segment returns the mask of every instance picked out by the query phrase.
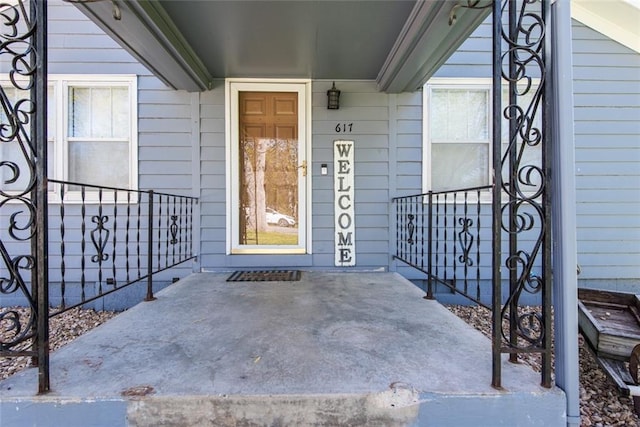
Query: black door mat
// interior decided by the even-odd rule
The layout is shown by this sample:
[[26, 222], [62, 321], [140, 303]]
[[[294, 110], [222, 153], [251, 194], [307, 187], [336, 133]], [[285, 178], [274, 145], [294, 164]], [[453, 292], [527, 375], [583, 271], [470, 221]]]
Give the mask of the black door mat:
[[263, 270], [261, 271], [236, 271], [226, 280], [229, 282], [250, 281], [254, 282], [271, 281], [299, 281], [301, 277], [301, 271], [297, 270]]

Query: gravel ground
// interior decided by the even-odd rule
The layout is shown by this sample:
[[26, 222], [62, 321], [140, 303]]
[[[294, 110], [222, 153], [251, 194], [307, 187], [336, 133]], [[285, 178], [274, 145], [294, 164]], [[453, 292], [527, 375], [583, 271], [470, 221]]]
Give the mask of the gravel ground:
[[[587, 347], [581, 335], [579, 339], [580, 349], [580, 400], [581, 423], [582, 427], [629, 426], [640, 426], [640, 421], [634, 410], [633, 403], [629, 398], [621, 397], [613, 384], [599, 367], [592, 354]], [[50, 345], [53, 351], [66, 344], [78, 336], [94, 328], [118, 314], [114, 312], [87, 310], [76, 308], [51, 319]], [[478, 307], [462, 306], [447, 306], [451, 311], [489, 337], [491, 326], [490, 311]], [[22, 369], [30, 364], [30, 359], [26, 357], [0, 358], [0, 380], [5, 378]], [[521, 360], [539, 371], [540, 358], [535, 355], [529, 355]], [[26, 316], [26, 310], [22, 308], [14, 308], [22, 316]], [[0, 332], [4, 334], [3, 339], [8, 337], [0, 324]]]
[[[615, 386], [598, 365], [583, 337], [579, 334], [580, 411], [581, 415], [581, 426], [585, 427], [626, 426], [640, 426], [640, 421], [634, 410], [633, 400], [620, 396]], [[465, 306], [447, 306], [448, 309], [486, 335], [490, 337], [491, 332], [491, 313], [484, 308]], [[521, 360], [531, 366], [535, 371], [540, 371], [540, 356], [526, 355]]]
[[[50, 343], [51, 351], [54, 351], [64, 345], [86, 332], [98, 326], [118, 314], [117, 312], [103, 311], [98, 311], [75, 308], [54, 317], [50, 320]], [[8, 358], [0, 357], [0, 380], [4, 379], [30, 365], [30, 357], [20, 357]], [[26, 309], [21, 307], [15, 307], [11, 308], [3, 308], [3, 312], [12, 310], [18, 312], [23, 323], [27, 320], [28, 313]], [[2, 334], [2, 341], [8, 340], [11, 336], [6, 329], [8, 324], [0, 323], [0, 334]], [[29, 340], [23, 348], [27, 348], [30, 344]]]

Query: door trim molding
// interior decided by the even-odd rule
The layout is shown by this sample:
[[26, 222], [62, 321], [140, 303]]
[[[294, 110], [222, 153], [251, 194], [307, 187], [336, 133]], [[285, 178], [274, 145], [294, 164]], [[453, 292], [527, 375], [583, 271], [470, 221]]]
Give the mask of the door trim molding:
[[[312, 134], [312, 81], [308, 79], [267, 79], [245, 78], [226, 78], [225, 83], [225, 181], [226, 204], [225, 208], [226, 224], [226, 254], [255, 254], [312, 254], [312, 217], [311, 213], [312, 189], [312, 146], [311, 142]], [[233, 129], [238, 127], [238, 113], [232, 114], [234, 108], [237, 108], [237, 95], [239, 90], [272, 92], [283, 91], [296, 91], [305, 97], [299, 104], [302, 111], [304, 128], [298, 134], [304, 138], [304, 158], [309, 166], [307, 177], [303, 184], [305, 193], [304, 204], [304, 229], [303, 233], [304, 244], [303, 248], [273, 248], [255, 249], [234, 248], [233, 227], [235, 226], [233, 209], [238, 203], [238, 195], [234, 194], [236, 173], [233, 168], [234, 153], [233, 148]]]

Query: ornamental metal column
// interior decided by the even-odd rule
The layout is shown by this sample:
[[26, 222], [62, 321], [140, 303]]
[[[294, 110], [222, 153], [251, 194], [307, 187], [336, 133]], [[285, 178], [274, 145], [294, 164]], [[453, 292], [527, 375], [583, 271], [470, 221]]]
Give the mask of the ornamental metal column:
[[549, 0], [507, 0], [502, 2], [495, 1], [493, 13], [493, 166], [495, 181], [493, 200], [493, 387], [501, 387], [501, 354], [509, 354], [511, 362], [517, 362], [519, 354], [536, 353], [542, 357], [542, 386], [551, 387], [551, 332], [552, 328], [551, 305], [551, 192], [550, 155], [552, 138], [549, 102], [551, 87], [547, 82], [550, 61], [549, 24]]
[[0, 184], [0, 214], [7, 229], [0, 230], [0, 292], [4, 294], [22, 294], [27, 304], [27, 316], [22, 318], [17, 310], [0, 307], [0, 323], [7, 337], [0, 340], [0, 357], [30, 356], [39, 369], [39, 393], [49, 392], [48, 285], [47, 217], [47, 131], [46, 108], [47, 104], [46, 1], [42, 0], [18, 1], [0, 4], [0, 66], [11, 82], [0, 89], [0, 142], [4, 156], [0, 161], [1, 180]]

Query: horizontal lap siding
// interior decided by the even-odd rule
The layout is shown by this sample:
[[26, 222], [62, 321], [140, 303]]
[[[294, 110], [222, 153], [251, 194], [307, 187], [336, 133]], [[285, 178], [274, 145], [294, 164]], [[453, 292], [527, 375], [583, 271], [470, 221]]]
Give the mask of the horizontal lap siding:
[[75, 7], [60, 0], [50, 0], [48, 4], [48, 73], [54, 74], [150, 74], [145, 68]]
[[[395, 172], [395, 190], [391, 196], [394, 197], [422, 193], [422, 92], [395, 94], [390, 101], [390, 106], [393, 110], [392, 118], [395, 123], [395, 162], [392, 166]], [[414, 269], [406, 267], [404, 263], [396, 262], [396, 268], [399, 273], [410, 279], [422, 279], [425, 275]], [[397, 230], [395, 222], [398, 220], [394, 204], [391, 217], [394, 222], [389, 238], [391, 247], [391, 253], [395, 255], [397, 243]]]
[[[573, 61], [575, 118], [576, 174], [578, 261], [581, 267], [580, 280], [593, 279], [601, 286], [623, 280], [640, 280], [640, 174], [640, 54], [573, 20]], [[488, 19], [463, 44], [434, 76], [438, 77], [491, 77], [491, 23]]]
[[[59, 0], [50, 0], [48, 6], [48, 73], [56, 74], [133, 74], [138, 76], [138, 184], [140, 188], [187, 195], [192, 195], [190, 94], [168, 88], [84, 15], [74, 6]], [[80, 256], [79, 242], [81, 238], [79, 226], [81, 222], [79, 206], [68, 205], [65, 220], [67, 227], [65, 237], [69, 242], [66, 247], [65, 265], [68, 280], [79, 280]], [[59, 203], [50, 203], [50, 281], [55, 284], [61, 277], [61, 252], [59, 228]], [[0, 211], [0, 223], [7, 224], [9, 215], [19, 206], [7, 205]], [[188, 263], [176, 269], [170, 270], [170, 276], [182, 276], [192, 270]], [[10, 243], [11, 254], [25, 253], [28, 249], [27, 245]], [[118, 219], [118, 245], [124, 242], [124, 220]], [[117, 255], [118, 269], [124, 268], [124, 248]], [[89, 233], [94, 225], [88, 217], [86, 236], [90, 241]], [[118, 216], [122, 216], [127, 207], [120, 204]], [[95, 271], [86, 280], [95, 280]], [[110, 206], [107, 215], [114, 216]], [[3, 243], [7, 241], [3, 229]], [[137, 250], [133, 247], [129, 250], [133, 253]], [[111, 275], [105, 272], [105, 278]]]
[[578, 259], [581, 269], [580, 280], [596, 280], [601, 284], [607, 284], [601, 279], [640, 279], [640, 55], [581, 24], [574, 21], [573, 30], [574, 46], [574, 80], [577, 219]]
[[[344, 139], [354, 141], [355, 181], [354, 191], [355, 203], [355, 224], [356, 268], [376, 268], [389, 266], [389, 228], [388, 205], [390, 197], [389, 188], [389, 122], [388, 95], [378, 92], [374, 82], [348, 81], [337, 81], [336, 85], [341, 91], [340, 110], [330, 110], [326, 108], [327, 97], [326, 92], [331, 86], [331, 82], [313, 82], [312, 132], [313, 162], [312, 172], [313, 198], [312, 204], [313, 224], [313, 266], [331, 268], [334, 264], [334, 197], [333, 178], [335, 173], [334, 166], [333, 140]], [[336, 124], [352, 124], [352, 132], [336, 132]], [[330, 172], [325, 176], [320, 175], [320, 164], [327, 164]]]
[[492, 78], [492, 29], [491, 16], [486, 21], [479, 26], [471, 35], [442, 66], [434, 75], [434, 77], [478, 78]]
[[[340, 110], [332, 111], [326, 108], [326, 93], [332, 82], [318, 81], [312, 83], [312, 130], [311, 153], [312, 163], [309, 171], [312, 181], [311, 209], [312, 235], [311, 257], [297, 256], [270, 256], [226, 255], [226, 189], [224, 88], [221, 81], [213, 91], [201, 95], [201, 115], [202, 133], [201, 137], [202, 233], [202, 267], [208, 269], [228, 269], [233, 267], [296, 266], [311, 268], [334, 268], [334, 235], [333, 140], [348, 139], [355, 141], [355, 179], [356, 269], [388, 268], [390, 260], [390, 237], [389, 204], [392, 189], [390, 181], [390, 156], [396, 156], [395, 148], [389, 143], [391, 127], [398, 128], [404, 136], [403, 149], [416, 152], [418, 157], [408, 154], [405, 162], [409, 165], [419, 162], [421, 154], [420, 95], [416, 94], [398, 96], [402, 101], [396, 108], [397, 121], [390, 122], [390, 96], [377, 91], [375, 82], [351, 81], [335, 81], [341, 91]], [[419, 187], [421, 172], [414, 166], [406, 168], [412, 186]], [[352, 123], [352, 133], [336, 132], [337, 123]], [[327, 164], [330, 172], [325, 176], [320, 174], [320, 164]]]
[[224, 81], [217, 81], [213, 90], [201, 94], [200, 105], [201, 134], [200, 139], [201, 185], [201, 266], [206, 269], [226, 268], [226, 218], [227, 213], [226, 202], [225, 119], [225, 108]]
[[74, 6], [60, 0], [49, 1], [48, 13], [49, 73], [54, 74], [134, 74], [138, 76], [138, 184], [141, 188], [187, 195], [192, 195], [191, 134], [190, 96], [187, 92], [174, 90], [167, 87]]
[[177, 194], [199, 196], [192, 191], [192, 147], [191, 124], [191, 95], [184, 91], [176, 91], [166, 87], [153, 76], [139, 76], [138, 81], [138, 89], [139, 103], [138, 109], [139, 179], [139, 188], [150, 189]]

